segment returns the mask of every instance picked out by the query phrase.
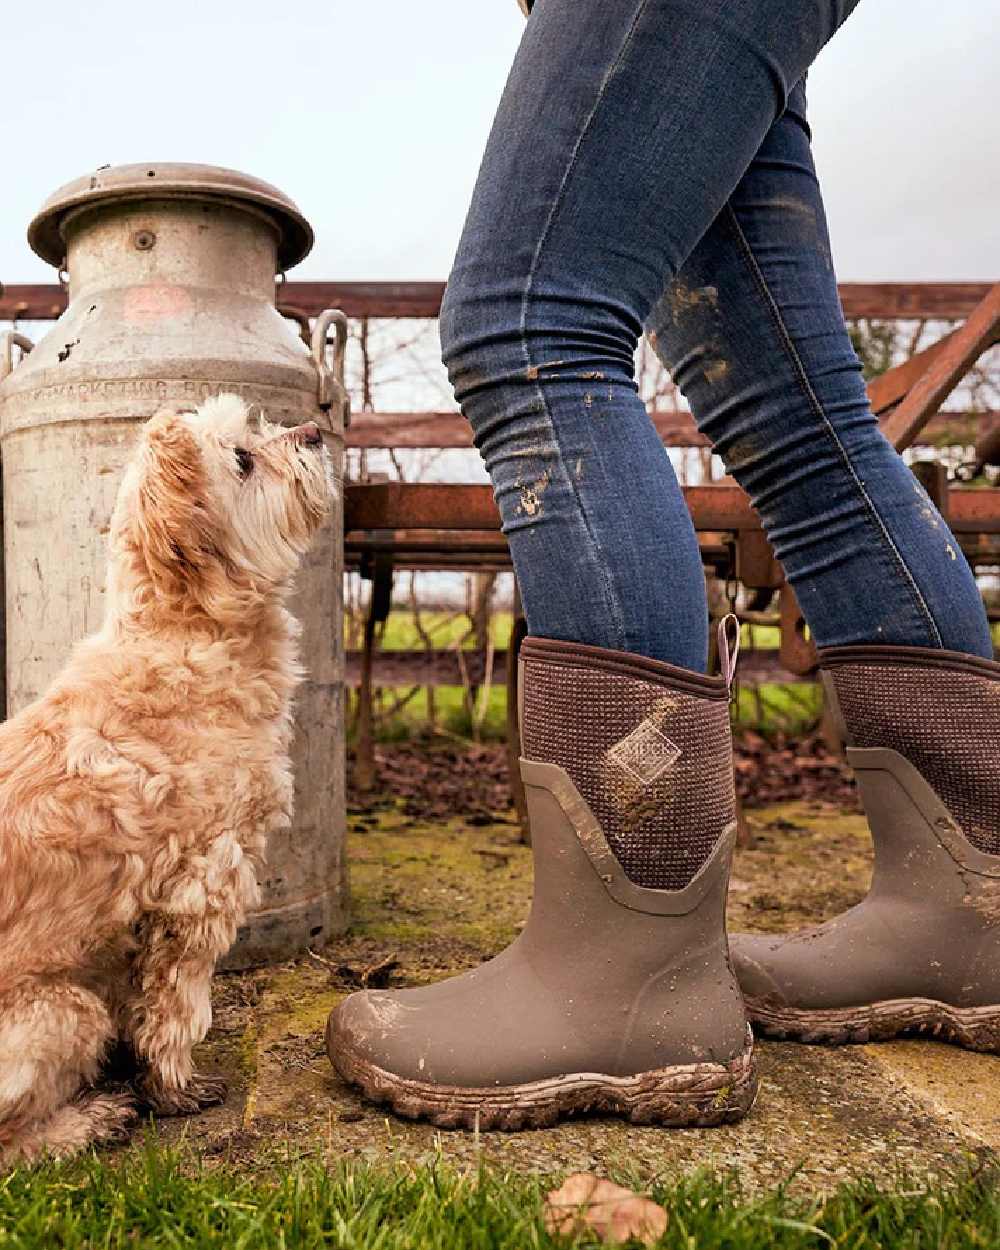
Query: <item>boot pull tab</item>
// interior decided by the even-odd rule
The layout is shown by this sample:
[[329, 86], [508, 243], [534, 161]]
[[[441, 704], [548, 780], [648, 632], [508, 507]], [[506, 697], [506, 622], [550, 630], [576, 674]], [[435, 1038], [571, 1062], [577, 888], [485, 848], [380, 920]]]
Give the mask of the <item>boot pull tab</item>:
[[[735, 613], [729, 613], [719, 623], [717, 630], [717, 644], [721, 673], [726, 682], [727, 688], [732, 693], [736, 667], [740, 649], [740, 622]], [[730, 643], [730, 629], [735, 630]]]

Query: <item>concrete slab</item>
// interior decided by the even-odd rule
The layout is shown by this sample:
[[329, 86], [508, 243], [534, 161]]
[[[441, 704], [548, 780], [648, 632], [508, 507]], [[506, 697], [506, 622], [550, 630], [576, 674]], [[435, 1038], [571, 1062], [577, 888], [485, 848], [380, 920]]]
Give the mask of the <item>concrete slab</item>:
[[[794, 1176], [795, 1188], [822, 1192], [849, 1175], [941, 1175], [1000, 1143], [1000, 1058], [972, 1055], [928, 1041], [836, 1049], [764, 1042], [760, 1045], [761, 1093], [757, 1106], [742, 1124], [709, 1130], [638, 1129], [613, 1120], [589, 1119], [517, 1135], [446, 1132], [396, 1119], [367, 1104], [335, 1077], [323, 1051], [322, 1030], [327, 1013], [362, 970], [393, 954], [400, 961], [395, 983], [424, 983], [475, 965], [511, 940], [526, 916], [530, 893], [530, 855], [511, 824], [469, 828], [457, 821], [430, 829], [389, 813], [373, 824], [356, 825], [349, 838], [356, 923], [351, 934], [310, 959], [255, 973], [218, 977], [215, 985], [216, 1021], [199, 1059], [204, 1067], [227, 1072], [232, 1087], [227, 1105], [162, 1131], [197, 1142], [208, 1158], [227, 1158], [251, 1169], [273, 1169], [294, 1155], [418, 1162], [440, 1157], [462, 1168], [485, 1160], [516, 1169], [630, 1171], [640, 1176], [675, 1175], [701, 1168], [734, 1169], [749, 1190]], [[862, 896], [871, 867], [864, 821], [816, 806], [788, 805], [749, 814], [751, 842], [738, 856], [731, 907], [733, 926], [780, 931], [830, 915]]]
[[995, 1150], [1000, 1146], [1000, 1056], [978, 1054], [935, 1042], [913, 1039], [862, 1047], [867, 1059], [881, 1070], [887, 1080], [923, 1101], [937, 1121], [951, 1124], [967, 1140]]

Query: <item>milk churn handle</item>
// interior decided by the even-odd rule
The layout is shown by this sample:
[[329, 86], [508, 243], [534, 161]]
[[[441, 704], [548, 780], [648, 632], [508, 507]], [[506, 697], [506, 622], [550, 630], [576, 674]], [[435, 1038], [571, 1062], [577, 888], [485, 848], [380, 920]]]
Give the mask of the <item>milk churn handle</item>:
[[[349, 425], [350, 413], [350, 402], [344, 382], [348, 323], [346, 315], [340, 310], [328, 309], [320, 313], [313, 326], [311, 341], [312, 356], [318, 372], [318, 403], [320, 408], [327, 411], [340, 408], [344, 429]], [[332, 370], [327, 361], [327, 338], [331, 325], [335, 330], [335, 335]]]
[[2, 349], [0, 349], [0, 381], [6, 378], [12, 371], [14, 367], [13, 348], [18, 347], [24, 355], [28, 353], [33, 349], [34, 343], [24, 335], [15, 331], [7, 331], [2, 336]]

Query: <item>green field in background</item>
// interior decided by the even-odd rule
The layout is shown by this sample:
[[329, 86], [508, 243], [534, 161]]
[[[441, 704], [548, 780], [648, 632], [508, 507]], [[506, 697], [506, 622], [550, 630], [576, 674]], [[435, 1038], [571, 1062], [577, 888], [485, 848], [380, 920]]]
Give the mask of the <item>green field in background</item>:
[[[822, 694], [818, 683], [767, 683], [755, 688], [740, 683], [737, 675], [733, 720], [735, 727], [763, 732], [804, 733], [814, 728], [822, 710]], [[405, 740], [428, 732], [427, 693], [423, 688], [393, 717], [379, 717], [378, 738], [385, 741]], [[471, 721], [465, 709], [461, 687], [444, 685], [435, 690], [439, 729], [447, 734], [465, 738], [471, 734]], [[423, 648], [410, 611], [399, 610], [389, 615], [381, 645], [384, 650], [418, 650]], [[423, 615], [425, 627], [432, 634], [436, 648], [444, 649], [458, 642], [469, 625], [465, 617], [450, 618], [447, 612], [428, 612]], [[506, 700], [503, 685], [494, 685], [489, 694], [488, 703], [480, 734], [482, 741], [501, 741], [506, 735]], [[779, 646], [779, 630], [774, 626], [743, 625], [741, 637], [742, 647], [772, 650]], [[492, 622], [494, 644], [498, 650], [507, 647], [513, 618], [509, 612], [496, 613]], [[1000, 646], [1000, 624], [994, 627], [994, 636]], [[464, 649], [472, 649], [472, 638], [465, 640]], [[393, 689], [387, 697], [395, 697], [399, 689]]]
[[[755, 690], [737, 684], [733, 723], [742, 728], [795, 733], [811, 728], [821, 711], [820, 689], [812, 684], [767, 683]], [[428, 731], [427, 692], [422, 687], [404, 707], [392, 715], [378, 717], [378, 738], [383, 741], [400, 741], [422, 735]], [[462, 688], [455, 686], [436, 687], [437, 728], [447, 734], [465, 738], [472, 733], [470, 718], [464, 705]], [[383, 650], [422, 650], [422, 645], [411, 611], [399, 610], [389, 615], [380, 645]], [[424, 628], [431, 633], [436, 647], [443, 650], [458, 643], [468, 626], [467, 619], [442, 612], [422, 613]], [[506, 699], [503, 685], [492, 686], [479, 736], [486, 741], [502, 741], [506, 733]], [[772, 650], [778, 646], [778, 630], [770, 626], [743, 626], [742, 645]], [[492, 622], [493, 640], [498, 650], [507, 647], [513, 619], [508, 611], [495, 614]], [[383, 695], [384, 703], [392, 702], [400, 690], [394, 687]], [[472, 649], [471, 637], [463, 642], [464, 649]]]

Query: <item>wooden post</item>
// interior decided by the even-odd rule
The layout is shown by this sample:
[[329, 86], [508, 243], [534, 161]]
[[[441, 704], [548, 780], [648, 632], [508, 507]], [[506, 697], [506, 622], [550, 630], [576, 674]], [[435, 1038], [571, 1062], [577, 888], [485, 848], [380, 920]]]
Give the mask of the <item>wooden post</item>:
[[354, 780], [355, 788], [363, 794], [373, 789], [375, 777], [372, 700], [373, 696], [372, 677], [372, 667], [374, 643], [377, 624], [370, 604], [366, 617], [358, 698], [357, 733], [355, 751]]
[[375, 782], [373, 695], [373, 656], [378, 625], [387, 619], [391, 606], [393, 571], [391, 556], [379, 554], [375, 557], [371, 573], [372, 587], [368, 612], [366, 617], [358, 698], [357, 735], [355, 753], [354, 782], [357, 791], [364, 793], [370, 791]]

